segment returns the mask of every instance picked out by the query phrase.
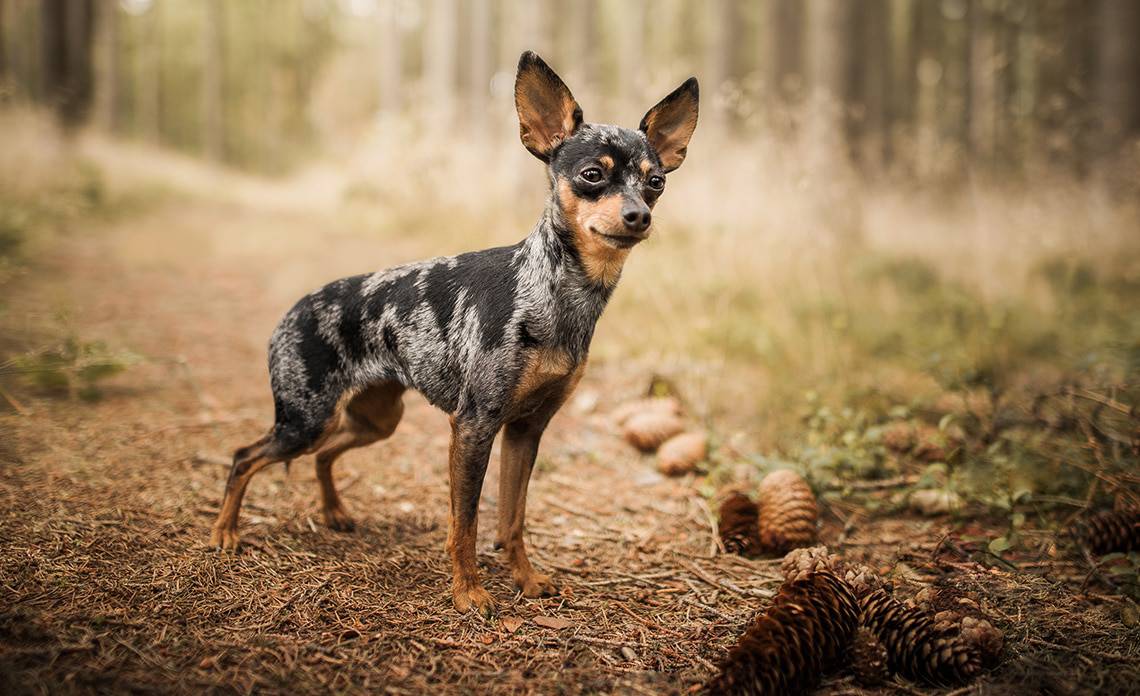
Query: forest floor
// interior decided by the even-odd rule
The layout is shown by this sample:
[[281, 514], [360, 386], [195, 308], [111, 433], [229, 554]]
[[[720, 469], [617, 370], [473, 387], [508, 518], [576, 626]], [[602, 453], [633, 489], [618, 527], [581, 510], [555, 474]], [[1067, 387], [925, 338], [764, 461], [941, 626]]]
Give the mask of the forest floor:
[[[539, 600], [519, 597], [492, 542], [498, 467], [489, 470], [480, 509], [478, 564], [499, 611], [493, 620], [457, 613], [451, 604], [446, 552], [448, 420], [417, 395], [409, 395], [403, 422], [391, 440], [345, 455], [334, 474], [358, 529], [345, 535], [320, 524], [315, 476], [308, 458], [256, 477], [243, 505], [241, 552], [221, 554], [206, 545], [233, 449], [259, 437], [272, 418], [263, 346], [274, 322], [295, 295], [327, 278], [411, 259], [417, 247], [323, 228], [319, 218], [270, 207], [173, 195], [124, 218], [84, 219], [6, 287], [5, 350], [36, 344], [64, 306], [69, 331], [127, 347], [143, 359], [104, 383], [98, 400], [67, 399], [12, 387], [0, 415], [0, 689], [7, 693], [129, 692], [644, 693], [686, 693], [709, 678], [727, 649], [779, 586], [779, 559], [749, 560], [718, 552], [713, 517], [699, 474], [670, 480], [622, 441], [606, 416], [611, 406], [643, 394], [654, 371], [648, 363], [605, 360], [590, 367], [576, 397], [551, 423], [530, 489], [528, 542], [535, 565], [553, 575], [562, 595]], [[834, 551], [889, 573], [903, 597], [929, 584], [950, 584], [975, 596], [1007, 641], [1001, 664], [965, 689], [931, 689], [899, 680], [869, 692], [844, 673], [827, 677], [820, 694], [1133, 693], [1140, 678], [1140, 630], [1135, 608], [1110, 581], [1029, 519], [1022, 530], [1039, 551], [1003, 560], [976, 540], [1004, 520], [877, 511], [831, 498], [823, 502], [822, 540]]]

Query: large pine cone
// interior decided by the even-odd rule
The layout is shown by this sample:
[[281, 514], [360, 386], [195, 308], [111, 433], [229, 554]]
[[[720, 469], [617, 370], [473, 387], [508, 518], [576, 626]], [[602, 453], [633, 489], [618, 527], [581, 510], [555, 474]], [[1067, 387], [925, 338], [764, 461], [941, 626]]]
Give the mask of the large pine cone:
[[1126, 509], [1119, 511], [1105, 511], [1093, 515], [1075, 525], [1074, 536], [1096, 554], [1136, 551], [1140, 549], [1140, 509]]
[[934, 618], [921, 609], [908, 607], [891, 596], [883, 589], [874, 589], [861, 598], [860, 624], [872, 630], [888, 652], [890, 670], [911, 679], [937, 685], [957, 684], [966, 681], [977, 675], [981, 667], [979, 648], [961, 637], [956, 625], [948, 622], [935, 623]]
[[849, 587], [832, 573], [823, 571], [783, 585], [769, 608], [756, 616], [722, 663], [718, 674], [705, 686], [709, 694], [801, 694], [816, 685], [822, 673], [838, 666], [844, 658], [858, 621], [858, 604]]
[[764, 551], [775, 554], [781, 554], [795, 548], [813, 544], [816, 538], [818, 511], [815, 498], [806, 481], [796, 472], [789, 470], [779, 470], [768, 474], [761, 482], [758, 489], [760, 543]]
[[740, 493], [732, 493], [721, 505], [719, 511], [719, 534], [726, 552], [747, 556], [756, 554], [759, 550], [758, 521], [759, 512], [755, 503], [748, 497]]
[[861, 626], [857, 630], [852, 642], [850, 653], [851, 666], [857, 682], [862, 686], [871, 687], [881, 684], [889, 678], [889, 670], [888, 666], [889, 658], [887, 650], [871, 629]]

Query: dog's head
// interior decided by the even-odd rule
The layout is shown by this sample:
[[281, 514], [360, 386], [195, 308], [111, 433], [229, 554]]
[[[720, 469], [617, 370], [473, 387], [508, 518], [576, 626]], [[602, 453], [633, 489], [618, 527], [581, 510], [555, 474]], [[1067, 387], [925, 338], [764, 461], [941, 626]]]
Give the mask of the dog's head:
[[626, 251], [650, 235], [651, 211], [665, 187], [666, 174], [681, 166], [698, 118], [698, 82], [691, 77], [646, 113], [637, 130], [583, 122], [582, 111], [564, 82], [538, 55], [528, 51], [520, 59], [514, 91], [522, 142], [530, 152], [547, 164], [562, 220], [574, 234], [581, 252], [623, 259]]

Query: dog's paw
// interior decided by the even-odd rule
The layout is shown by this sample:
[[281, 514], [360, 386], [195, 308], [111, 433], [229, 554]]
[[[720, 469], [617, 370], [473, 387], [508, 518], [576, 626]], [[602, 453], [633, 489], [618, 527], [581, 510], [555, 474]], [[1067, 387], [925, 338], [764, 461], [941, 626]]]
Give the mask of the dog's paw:
[[533, 598], [558, 595], [559, 591], [548, 575], [537, 573], [532, 573], [531, 575], [521, 578], [516, 578], [516, 583], [521, 590], [524, 597]]
[[474, 585], [465, 588], [457, 587], [453, 589], [453, 601], [456, 608], [459, 612], [465, 614], [473, 608], [485, 618], [491, 618], [495, 612], [495, 605], [489, 593], [482, 586]]
[[218, 550], [236, 552], [240, 544], [240, 537], [236, 528], [228, 527], [214, 527], [211, 532], [210, 546]]
[[335, 531], [342, 532], [351, 532], [355, 530], [356, 526], [354, 521], [344, 509], [342, 506], [335, 508], [327, 508], [323, 510], [323, 515], [326, 526]]

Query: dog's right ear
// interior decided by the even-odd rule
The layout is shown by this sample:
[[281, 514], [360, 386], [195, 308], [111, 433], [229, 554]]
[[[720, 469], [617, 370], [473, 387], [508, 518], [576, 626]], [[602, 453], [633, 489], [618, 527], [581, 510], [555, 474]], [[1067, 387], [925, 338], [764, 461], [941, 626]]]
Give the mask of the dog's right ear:
[[519, 61], [515, 87], [515, 99], [520, 125], [520, 137], [526, 149], [544, 162], [549, 162], [551, 155], [559, 144], [573, 135], [583, 123], [582, 111], [564, 82], [537, 54], [527, 51], [522, 54]]

